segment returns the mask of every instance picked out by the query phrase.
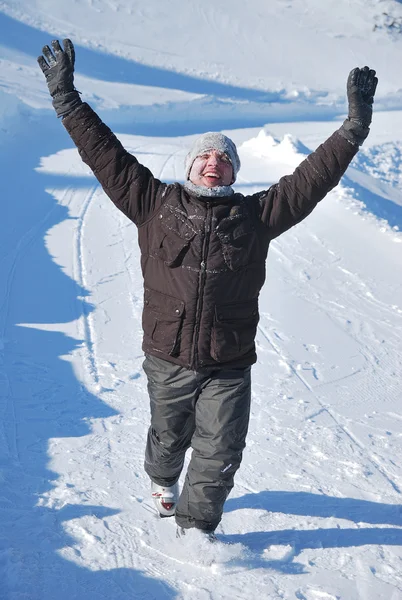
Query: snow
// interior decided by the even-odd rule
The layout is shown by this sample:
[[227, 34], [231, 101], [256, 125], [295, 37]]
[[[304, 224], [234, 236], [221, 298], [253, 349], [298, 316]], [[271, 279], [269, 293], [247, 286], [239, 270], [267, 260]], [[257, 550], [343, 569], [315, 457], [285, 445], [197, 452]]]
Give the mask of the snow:
[[[266, 598], [308, 600], [402, 600], [402, 381], [402, 203], [400, 170], [402, 162], [402, 87], [396, 70], [402, 59], [402, 4], [395, 0], [306, 0], [282, 0], [221, 3], [94, 0], [53, 3], [49, 0], [0, 2], [0, 144], [3, 211], [0, 244], [0, 600], [127, 600], [132, 598], [202, 600]], [[53, 112], [44, 79], [35, 61], [43, 46], [55, 37], [70, 36], [76, 45], [77, 87], [128, 148], [163, 181], [182, 181], [184, 156], [198, 132], [222, 130], [237, 142], [242, 167], [235, 187], [246, 194], [266, 188], [287, 173], [339, 126], [346, 113], [345, 84], [350, 68], [367, 64], [377, 69], [379, 80], [371, 135], [338, 186], [306, 220], [273, 242], [267, 264], [267, 281], [261, 293], [261, 318], [257, 335], [258, 361], [253, 368], [253, 403], [247, 449], [213, 546], [195, 532], [177, 540], [174, 522], [156, 517], [142, 465], [149, 410], [141, 347], [142, 285], [136, 229], [107, 199]]]

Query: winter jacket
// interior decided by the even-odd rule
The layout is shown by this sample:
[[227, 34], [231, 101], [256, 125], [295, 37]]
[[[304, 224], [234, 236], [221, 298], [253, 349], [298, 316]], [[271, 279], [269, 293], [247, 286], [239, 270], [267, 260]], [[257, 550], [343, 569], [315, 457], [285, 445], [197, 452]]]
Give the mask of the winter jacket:
[[192, 195], [179, 183], [167, 184], [160, 181], [132, 155], [126, 151], [116, 137], [85, 102], [64, 119], [63, 123], [76, 145], [83, 160], [92, 170], [108, 196], [121, 211], [137, 225], [144, 285], [143, 332], [143, 352], [195, 370], [205, 367], [244, 367], [256, 362], [255, 339], [259, 319], [258, 296], [265, 279], [265, 264], [270, 241], [304, 219], [338, 182], [359, 148], [336, 132], [298, 166], [292, 175], [283, 177], [267, 190], [248, 196], [237, 193], [227, 197], [201, 198]]

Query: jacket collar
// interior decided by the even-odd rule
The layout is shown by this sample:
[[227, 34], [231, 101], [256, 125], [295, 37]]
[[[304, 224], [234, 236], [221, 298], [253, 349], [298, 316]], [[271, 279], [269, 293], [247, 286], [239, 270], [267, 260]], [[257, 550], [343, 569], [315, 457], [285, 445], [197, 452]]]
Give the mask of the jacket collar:
[[231, 196], [235, 193], [231, 186], [217, 186], [212, 188], [208, 188], [204, 186], [198, 186], [187, 180], [183, 186], [190, 194], [194, 195], [199, 198], [204, 198], [207, 200], [213, 198], [226, 197]]

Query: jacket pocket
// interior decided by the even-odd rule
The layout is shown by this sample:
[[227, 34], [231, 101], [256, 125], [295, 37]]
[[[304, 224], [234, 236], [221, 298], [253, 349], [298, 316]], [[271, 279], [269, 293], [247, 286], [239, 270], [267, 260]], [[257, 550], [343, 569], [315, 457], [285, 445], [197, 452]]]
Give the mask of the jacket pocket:
[[142, 323], [144, 334], [144, 342], [145, 346], [157, 351], [173, 356], [179, 355], [180, 338], [185, 306], [183, 302], [173, 297], [157, 291], [145, 288], [144, 295], [144, 305]]
[[211, 355], [213, 359], [219, 362], [227, 362], [241, 357], [253, 350], [259, 317], [258, 310], [258, 300], [254, 299], [246, 302], [232, 304], [228, 304], [215, 307], [214, 319], [211, 337]]
[[172, 268], [181, 265], [185, 256], [196, 233], [194, 228], [185, 215], [169, 206], [163, 206], [157, 218], [157, 224], [153, 246], [150, 251], [153, 257], [163, 261], [168, 266]]

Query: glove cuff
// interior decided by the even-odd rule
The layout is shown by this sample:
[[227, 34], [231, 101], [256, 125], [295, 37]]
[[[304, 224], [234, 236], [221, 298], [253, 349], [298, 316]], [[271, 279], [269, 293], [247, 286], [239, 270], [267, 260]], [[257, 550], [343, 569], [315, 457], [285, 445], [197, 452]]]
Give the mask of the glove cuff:
[[338, 131], [338, 133], [354, 145], [358, 146], [362, 145], [364, 141], [367, 137], [370, 131], [369, 127], [365, 127], [360, 121], [355, 120], [348, 117]]
[[81, 104], [83, 103], [79, 95], [79, 92], [75, 90], [67, 93], [58, 95], [53, 98], [52, 103], [58, 117], [60, 118], [65, 116], [71, 112]]

